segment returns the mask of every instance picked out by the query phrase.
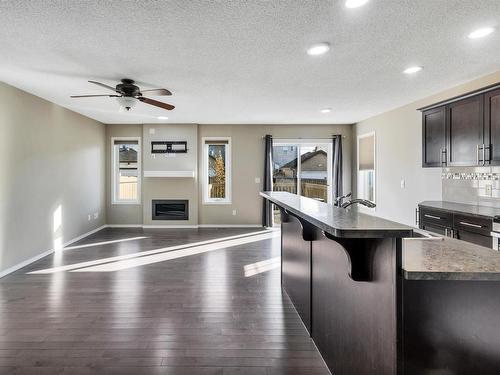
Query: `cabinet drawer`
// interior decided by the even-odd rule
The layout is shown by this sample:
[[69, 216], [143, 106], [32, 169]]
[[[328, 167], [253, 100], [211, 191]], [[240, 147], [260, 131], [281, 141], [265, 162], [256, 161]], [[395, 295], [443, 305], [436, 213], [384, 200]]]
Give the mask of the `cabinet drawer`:
[[489, 236], [492, 229], [492, 219], [487, 218], [483, 217], [472, 216], [459, 214], [454, 214], [454, 223], [453, 228], [459, 230], [463, 230], [469, 232], [481, 234]]
[[472, 232], [464, 230], [459, 230], [457, 233], [457, 238], [461, 240], [476, 244], [482, 246], [487, 247], [491, 249], [492, 247], [492, 237]]
[[431, 224], [440, 226], [445, 227], [451, 227], [453, 222], [453, 216], [450, 212], [422, 207], [420, 207], [420, 221], [423, 225], [427, 224]]
[[429, 232], [435, 233], [440, 235], [447, 236], [448, 234], [447, 227], [439, 226], [431, 225], [433, 224], [428, 224], [424, 222], [424, 223], [420, 225], [420, 228]]

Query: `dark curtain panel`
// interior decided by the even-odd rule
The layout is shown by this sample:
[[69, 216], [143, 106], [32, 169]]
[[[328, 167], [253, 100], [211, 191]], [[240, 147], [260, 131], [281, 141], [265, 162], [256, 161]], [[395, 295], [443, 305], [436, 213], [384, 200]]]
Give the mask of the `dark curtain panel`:
[[342, 135], [333, 135], [333, 168], [332, 185], [333, 199], [343, 195], [343, 191], [342, 186], [343, 186], [342, 173]]
[[[264, 168], [263, 191], [272, 191], [273, 189], [273, 144], [271, 135], [265, 135], [265, 164]], [[266, 227], [272, 227], [273, 223], [272, 218], [272, 204], [268, 200], [264, 199], [263, 208], [263, 220], [262, 224]]]

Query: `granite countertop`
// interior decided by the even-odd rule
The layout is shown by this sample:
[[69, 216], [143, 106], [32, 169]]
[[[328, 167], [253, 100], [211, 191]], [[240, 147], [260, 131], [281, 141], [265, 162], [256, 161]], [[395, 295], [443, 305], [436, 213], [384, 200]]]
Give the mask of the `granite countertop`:
[[443, 201], [425, 201], [418, 204], [421, 206], [450, 211], [457, 213], [463, 213], [492, 218], [495, 216], [500, 215], [500, 208], [491, 207], [465, 204]]
[[408, 237], [412, 235], [412, 228], [402, 224], [359, 212], [356, 208], [351, 206], [349, 209], [345, 209], [321, 202], [317, 200], [285, 192], [261, 192], [260, 195], [272, 202], [285, 209], [290, 213], [309, 222], [319, 228], [336, 237], [353, 238], [374, 238], [397, 237]]
[[403, 240], [403, 269], [405, 279], [412, 280], [496, 280], [500, 281], [500, 251], [498, 251], [463, 241], [446, 237], [435, 239], [429, 239], [409, 238]]

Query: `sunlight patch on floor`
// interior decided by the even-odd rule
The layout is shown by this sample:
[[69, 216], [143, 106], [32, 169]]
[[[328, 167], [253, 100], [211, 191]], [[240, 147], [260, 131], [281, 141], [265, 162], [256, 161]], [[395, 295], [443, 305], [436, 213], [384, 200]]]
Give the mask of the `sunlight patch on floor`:
[[111, 244], [124, 242], [137, 240], [149, 238], [149, 237], [144, 236], [140, 236], [138, 237], [134, 237], [121, 239], [106, 241], [99, 242], [74, 246], [70, 246], [66, 247], [63, 249], [64, 251], [69, 250], [84, 248], [92, 247], [97, 246], [101, 246]]
[[[90, 267], [98, 265], [102, 265], [127, 260], [133, 260], [155, 254], [164, 255], [164, 253], [179, 250], [187, 250], [205, 245], [223, 243], [221, 248], [229, 246], [227, 241], [247, 238], [252, 239], [256, 236], [259, 236], [259, 242], [261, 240], [280, 236], [280, 232], [276, 230], [271, 229], [269, 230], [263, 230], [231, 236], [216, 238], [215, 239], [166, 247], [158, 249], [145, 251], [99, 259], [66, 265], [29, 272], [27, 274], [51, 274], [59, 272], [70, 271], [86, 267]], [[266, 238], [260, 238], [262, 236], [270, 236]]]
[[170, 251], [152, 255], [144, 256], [126, 260], [77, 269], [69, 272], [112, 272], [156, 263], [204, 253], [246, 244], [270, 239], [274, 237], [279, 237], [279, 232], [270, 232], [241, 238], [228, 240], [203, 245], [195, 246], [180, 250]]
[[275, 269], [279, 268], [281, 264], [281, 257], [276, 257], [270, 259], [258, 262], [244, 266], [244, 273], [245, 277], [249, 277], [269, 271]]

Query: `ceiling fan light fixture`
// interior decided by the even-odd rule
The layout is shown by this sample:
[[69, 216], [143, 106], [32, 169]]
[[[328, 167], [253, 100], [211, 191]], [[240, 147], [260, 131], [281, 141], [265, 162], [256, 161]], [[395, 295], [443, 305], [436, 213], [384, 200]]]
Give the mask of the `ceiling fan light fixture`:
[[124, 108], [128, 111], [135, 106], [137, 102], [136, 98], [132, 97], [122, 96], [116, 98], [120, 106]]

